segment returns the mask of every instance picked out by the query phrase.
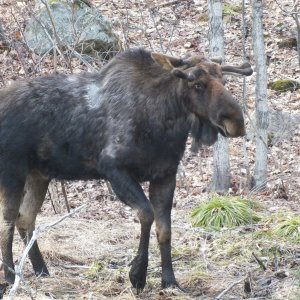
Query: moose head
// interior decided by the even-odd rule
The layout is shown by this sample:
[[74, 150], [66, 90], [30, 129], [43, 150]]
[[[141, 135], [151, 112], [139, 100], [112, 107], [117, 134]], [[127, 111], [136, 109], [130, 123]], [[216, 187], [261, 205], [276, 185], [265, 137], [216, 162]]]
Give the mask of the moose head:
[[216, 141], [218, 132], [226, 137], [237, 137], [245, 135], [245, 131], [244, 120], [241, 108], [224, 85], [224, 75], [228, 74], [250, 76], [253, 72], [249, 63], [245, 63], [238, 67], [227, 65], [219, 65], [219, 60], [215, 59], [209, 60], [201, 56], [191, 56], [186, 59], [182, 59], [157, 53], [152, 53], [152, 58], [164, 69], [169, 71], [175, 76], [182, 79], [178, 87], [179, 93], [183, 96], [186, 108], [194, 114], [193, 124], [191, 131], [194, 138], [204, 144], [211, 145]]

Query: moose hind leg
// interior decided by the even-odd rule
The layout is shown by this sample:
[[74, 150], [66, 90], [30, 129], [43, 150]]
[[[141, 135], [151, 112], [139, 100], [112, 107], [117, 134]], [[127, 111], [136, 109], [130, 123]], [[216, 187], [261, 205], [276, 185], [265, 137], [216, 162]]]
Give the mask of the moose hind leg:
[[106, 177], [110, 182], [115, 193], [120, 200], [132, 208], [137, 211], [141, 226], [141, 234], [139, 246], [137, 254], [131, 264], [131, 269], [129, 274], [130, 280], [134, 288], [140, 290], [144, 288], [146, 281], [148, 262], [148, 249], [149, 245], [150, 231], [154, 218], [152, 207], [150, 203], [146, 197], [140, 184], [133, 179], [126, 171], [115, 168], [110, 168], [107, 172]]
[[[33, 171], [27, 176], [24, 190], [24, 194], [19, 211], [18, 217], [16, 221], [16, 225], [20, 235], [26, 246], [32, 237], [33, 232], [35, 228], [35, 223], [36, 217], [44, 201], [48, 186], [49, 180], [41, 176], [39, 172]], [[29, 251], [29, 257], [36, 275], [49, 275], [49, 272], [47, 268], [39, 248], [36, 240]]]
[[15, 276], [14, 272], [14, 268], [12, 248], [13, 238], [16, 219], [18, 214], [19, 208], [24, 186], [24, 184], [21, 180], [17, 180], [7, 174], [6, 175], [5, 179], [1, 178], [0, 181], [0, 245], [2, 256], [2, 261], [4, 269], [5, 279], [8, 283], [14, 283]]

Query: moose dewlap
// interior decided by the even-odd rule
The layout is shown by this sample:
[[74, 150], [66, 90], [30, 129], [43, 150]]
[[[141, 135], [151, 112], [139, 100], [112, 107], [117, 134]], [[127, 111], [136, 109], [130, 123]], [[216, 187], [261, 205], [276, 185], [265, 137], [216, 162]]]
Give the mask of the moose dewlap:
[[[121, 53], [111, 60], [99, 73], [74, 76], [57, 75], [18, 82], [11, 86], [0, 91], [0, 244], [6, 280], [10, 283], [14, 282], [12, 246], [14, 229], [16, 227], [25, 243], [29, 241], [35, 226], [36, 216], [44, 200], [49, 181], [54, 178], [70, 180], [103, 178], [109, 181], [117, 197], [136, 211], [141, 223], [141, 237], [136, 257], [133, 261], [129, 276], [133, 286], [139, 289], [143, 288], [146, 282], [150, 228], [155, 219], [159, 246], [161, 253], [162, 279], [162, 287], [177, 285], [172, 266], [171, 255], [171, 223], [170, 216], [175, 185], [177, 168], [184, 151], [187, 138], [190, 132], [199, 143], [212, 144], [216, 141], [218, 132], [227, 137], [239, 137], [245, 134], [243, 114], [238, 104], [224, 87], [222, 78], [224, 73], [233, 73], [247, 76], [252, 74], [252, 70], [249, 64], [236, 67], [226, 65], [222, 66], [200, 56], [192, 56], [186, 59], [177, 58], [140, 49], [134, 49]], [[48, 275], [49, 273], [36, 242], [30, 250], [29, 255], [35, 273]], [[140, 185], [144, 181], [150, 181], [148, 200]]]

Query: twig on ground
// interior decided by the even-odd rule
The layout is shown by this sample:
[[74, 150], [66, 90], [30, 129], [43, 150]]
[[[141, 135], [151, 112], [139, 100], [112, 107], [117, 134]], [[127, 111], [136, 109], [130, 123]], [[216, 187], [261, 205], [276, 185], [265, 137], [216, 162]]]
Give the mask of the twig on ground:
[[260, 266], [265, 272], [267, 269], [265, 265], [254, 253], [253, 251], [252, 254], [255, 259]]
[[215, 298], [215, 300], [223, 299], [222, 298], [223, 296], [230, 291], [233, 287], [242, 282], [245, 280], [246, 280], [246, 279], [248, 275], [244, 277], [243, 277], [240, 279], [234, 282], [230, 285]]
[[59, 219], [53, 222], [52, 223], [39, 225], [33, 232], [32, 236], [25, 249], [23, 253], [21, 258], [20, 263], [15, 265], [15, 281], [9, 293], [9, 300], [13, 300], [15, 296], [19, 286], [20, 282], [25, 282], [23, 276], [23, 267], [26, 259], [30, 250], [35, 242], [42, 233], [46, 231], [50, 228], [56, 225], [77, 212], [87, 205], [85, 204], [84, 204], [70, 211], [70, 212]]
[[63, 268], [68, 269], [90, 269], [90, 266], [80, 265], [62, 265]]

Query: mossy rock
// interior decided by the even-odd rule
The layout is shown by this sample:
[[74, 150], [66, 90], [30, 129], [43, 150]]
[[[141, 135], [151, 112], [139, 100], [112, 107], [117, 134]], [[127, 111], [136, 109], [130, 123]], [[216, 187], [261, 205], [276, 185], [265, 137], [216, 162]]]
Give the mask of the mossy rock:
[[277, 80], [272, 83], [270, 87], [272, 88], [270, 89], [281, 92], [290, 91], [294, 91], [300, 88], [300, 82], [299, 82], [292, 80]]

